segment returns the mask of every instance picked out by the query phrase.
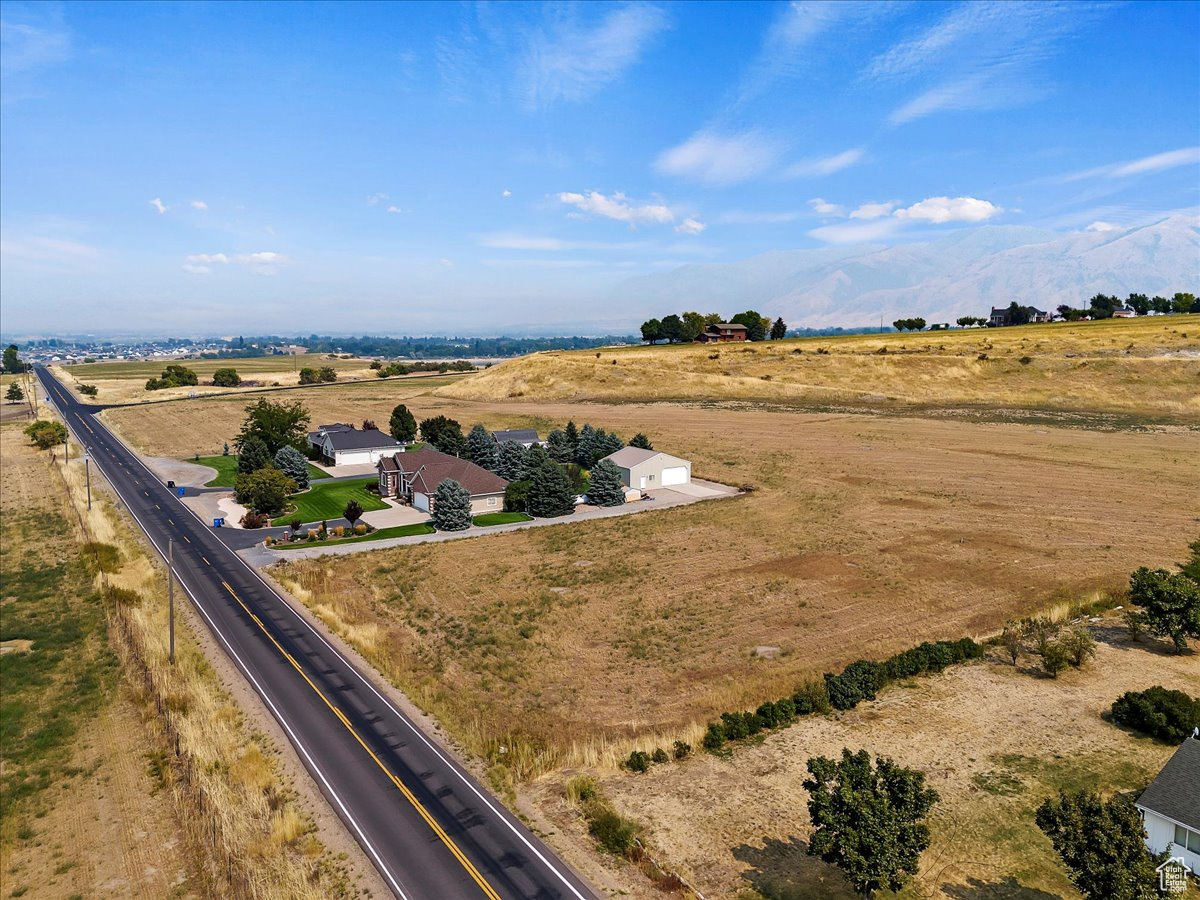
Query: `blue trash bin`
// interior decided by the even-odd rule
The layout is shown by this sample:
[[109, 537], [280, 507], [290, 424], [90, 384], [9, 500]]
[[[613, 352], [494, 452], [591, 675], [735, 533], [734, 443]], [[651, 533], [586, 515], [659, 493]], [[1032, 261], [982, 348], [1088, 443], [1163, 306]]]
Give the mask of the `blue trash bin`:
[[222, 527], [224, 520], [223, 518], [213, 518], [213, 527], [218, 528]]
[[180, 486], [177, 490], [177, 496], [182, 497], [186, 496], [185, 495], [185, 488], [181, 487]]

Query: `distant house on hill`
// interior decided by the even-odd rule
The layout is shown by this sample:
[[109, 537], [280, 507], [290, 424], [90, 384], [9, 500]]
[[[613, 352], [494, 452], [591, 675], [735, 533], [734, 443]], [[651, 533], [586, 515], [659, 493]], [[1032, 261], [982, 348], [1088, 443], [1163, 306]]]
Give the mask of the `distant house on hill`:
[[335, 466], [376, 463], [385, 454], [397, 452], [404, 445], [377, 429], [359, 430], [343, 422], [319, 426], [316, 431], [308, 434], [308, 445], [317, 450], [325, 464]]
[[1008, 307], [1000, 308], [992, 307], [988, 321], [988, 327], [1003, 327], [1010, 324], [1010, 315]]
[[394, 497], [423, 511], [432, 512], [438, 487], [444, 481], [450, 479], [458, 482], [470, 493], [472, 513], [496, 512], [502, 509], [507, 480], [469, 461], [430, 448], [383, 457], [377, 464], [379, 490], [382, 497]]
[[536, 430], [532, 429], [514, 429], [512, 430], [503, 430], [491, 432], [494, 441], [499, 445], [509, 442], [514, 442], [520, 444], [526, 449], [535, 444], [543, 444]]
[[743, 342], [748, 340], [748, 329], [743, 325], [735, 323], [718, 323], [708, 326], [695, 340], [700, 343]]
[[1192, 871], [1200, 871], [1200, 739], [1194, 731], [1180, 746], [1158, 775], [1135, 802], [1143, 817], [1146, 833], [1146, 843], [1152, 854], [1169, 850], [1172, 857], [1181, 857]]
[[1138, 316], [1135, 309], [1122, 307], [1113, 310], [1112, 315], [1113, 318], [1130, 318]]
[[1051, 321], [1054, 315], [1051, 312], [1038, 309], [1034, 307], [1028, 307], [1030, 315], [1030, 322], [1035, 323], [1047, 323]]

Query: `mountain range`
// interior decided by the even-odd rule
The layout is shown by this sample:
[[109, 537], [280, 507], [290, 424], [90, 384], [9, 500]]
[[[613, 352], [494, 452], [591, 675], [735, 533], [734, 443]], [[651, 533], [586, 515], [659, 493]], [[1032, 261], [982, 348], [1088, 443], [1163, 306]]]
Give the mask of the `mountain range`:
[[782, 316], [790, 326], [820, 327], [864, 325], [917, 315], [931, 322], [950, 322], [962, 315], [986, 316], [991, 306], [1006, 306], [1012, 301], [1050, 311], [1062, 303], [1079, 307], [1098, 292], [1126, 297], [1131, 292], [1166, 295], [1200, 289], [1200, 218], [1176, 214], [1155, 223], [1131, 228], [1069, 233], [1019, 226], [987, 226], [960, 231], [939, 240], [890, 246], [864, 245], [770, 252], [732, 263], [687, 265], [670, 271], [627, 279], [613, 293], [614, 306], [635, 300], [647, 318], [685, 310], [733, 312], [751, 308], [771, 317]]

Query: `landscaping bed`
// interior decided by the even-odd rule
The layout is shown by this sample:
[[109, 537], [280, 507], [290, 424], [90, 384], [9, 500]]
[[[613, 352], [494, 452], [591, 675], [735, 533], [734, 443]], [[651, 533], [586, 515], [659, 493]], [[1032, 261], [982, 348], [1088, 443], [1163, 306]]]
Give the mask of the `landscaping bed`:
[[298, 539], [285, 543], [277, 543], [272, 545], [272, 549], [298, 549], [315, 545], [327, 546], [378, 540], [429, 534], [435, 533], [436, 529], [429, 523], [414, 524], [378, 529], [367, 534], [358, 536], [312, 541], [305, 539]]

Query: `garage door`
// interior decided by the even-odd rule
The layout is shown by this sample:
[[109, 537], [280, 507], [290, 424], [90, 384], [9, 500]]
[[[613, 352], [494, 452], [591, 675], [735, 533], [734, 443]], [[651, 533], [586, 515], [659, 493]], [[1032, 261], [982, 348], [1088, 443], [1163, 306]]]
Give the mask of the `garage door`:
[[688, 473], [686, 465], [676, 467], [667, 467], [662, 470], [662, 486], [668, 486], [688, 483]]

